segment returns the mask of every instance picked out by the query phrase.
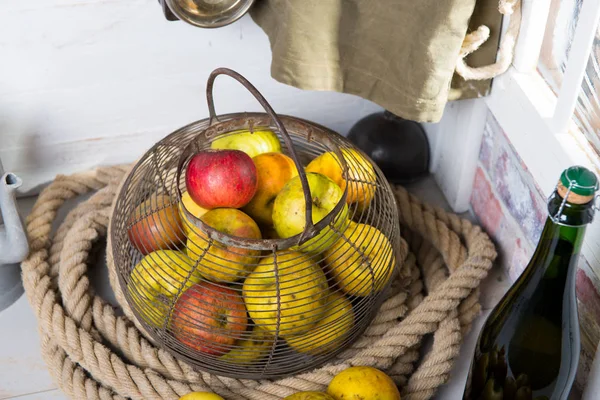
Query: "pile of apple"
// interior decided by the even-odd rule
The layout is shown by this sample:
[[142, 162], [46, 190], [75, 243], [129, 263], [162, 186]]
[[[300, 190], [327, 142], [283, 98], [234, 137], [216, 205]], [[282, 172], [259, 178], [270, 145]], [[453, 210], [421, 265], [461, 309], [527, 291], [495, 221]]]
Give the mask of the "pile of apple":
[[268, 130], [235, 132], [213, 142], [210, 149], [196, 153], [190, 159], [185, 172], [186, 189], [180, 203], [164, 194], [154, 194], [135, 208], [129, 226], [128, 235], [131, 245], [145, 256], [131, 271], [127, 291], [144, 321], [153, 328], [168, 329], [182, 345], [195, 351], [236, 362], [253, 363], [269, 353], [273, 346], [276, 334], [299, 353], [317, 354], [332, 350], [341, 344], [356, 323], [350, 298], [369, 296], [380, 291], [391, 277], [395, 261], [391, 244], [382, 232], [372, 226], [352, 221], [350, 209], [365, 211], [374, 197], [376, 189], [376, 175], [372, 165], [357, 150], [342, 149], [348, 169], [348, 182], [344, 178], [341, 164], [334, 152], [323, 153], [304, 167], [311, 194], [313, 224], [325, 218], [343, 198], [343, 192], [347, 189], [346, 204], [330, 225], [301, 245], [275, 253], [236, 247], [213, 240], [186, 216], [185, 210], [205, 224], [226, 235], [253, 240], [287, 238], [303, 233], [305, 223], [305, 198], [297, 168], [292, 159], [283, 153], [277, 134]]
[[[378, 369], [367, 366], [352, 366], [336, 374], [328, 385], [326, 392], [306, 391], [297, 392], [284, 398], [283, 400], [401, 400], [401, 396], [398, 388], [390, 376]], [[180, 400], [224, 400], [222, 397], [210, 392], [193, 392], [180, 397]]]

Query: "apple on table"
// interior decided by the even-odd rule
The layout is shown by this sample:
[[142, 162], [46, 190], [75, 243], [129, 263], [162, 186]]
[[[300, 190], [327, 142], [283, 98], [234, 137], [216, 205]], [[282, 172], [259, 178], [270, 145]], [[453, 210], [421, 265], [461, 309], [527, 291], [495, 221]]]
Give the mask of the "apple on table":
[[304, 391], [302, 392], [298, 392], [284, 398], [283, 400], [336, 400], [326, 393], [313, 391]]
[[346, 369], [334, 376], [327, 388], [327, 393], [335, 400], [366, 399], [391, 400], [401, 400], [401, 396], [397, 386], [390, 376], [378, 369], [368, 366], [354, 366]]
[[224, 400], [222, 397], [216, 394], [208, 392], [191, 392], [179, 398], [178, 400]]

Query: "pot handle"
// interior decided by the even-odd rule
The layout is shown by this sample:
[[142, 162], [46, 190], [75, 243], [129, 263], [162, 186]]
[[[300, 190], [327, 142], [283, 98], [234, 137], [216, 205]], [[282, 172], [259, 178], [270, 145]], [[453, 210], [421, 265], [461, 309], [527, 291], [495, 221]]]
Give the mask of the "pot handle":
[[281, 134], [284, 141], [296, 166], [301, 182], [305, 200], [305, 228], [300, 237], [300, 244], [306, 237], [310, 238], [317, 233], [312, 218], [312, 198], [306, 174], [294, 148], [292, 140], [285, 127], [268, 102], [256, 88], [248, 80], [238, 73], [228, 68], [216, 68], [210, 75], [207, 82], [206, 93], [209, 112], [209, 126], [212, 126], [215, 121], [219, 121], [216, 115], [213, 96], [213, 88], [216, 77], [220, 75], [226, 75], [234, 79], [244, 86], [255, 98], [261, 105], [272, 120]]

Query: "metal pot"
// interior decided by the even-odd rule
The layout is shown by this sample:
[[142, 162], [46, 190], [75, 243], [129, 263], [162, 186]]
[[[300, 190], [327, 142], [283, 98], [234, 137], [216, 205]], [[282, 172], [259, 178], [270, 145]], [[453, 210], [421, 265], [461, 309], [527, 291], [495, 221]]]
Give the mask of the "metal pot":
[[353, 126], [348, 134], [348, 138], [369, 156], [382, 170], [390, 182], [404, 184], [410, 183], [423, 178], [429, 173], [430, 151], [428, 140], [423, 127], [417, 122], [401, 118], [388, 111], [384, 111], [366, 116], [360, 120]]
[[17, 210], [15, 195], [17, 188], [21, 186], [22, 180], [12, 173], [5, 173], [1, 161], [0, 162], [0, 274], [0, 311], [6, 308], [19, 298], [23, 291], [20, 274], [20, 267], [19, 263], [25, 259], [29, 250], [27, 238], [23, 225]]
[[171, 21], [178, 20], [178, 19], [197, 27], [204, 28], [218, 28], [232, 23], [239, 19], [246, 14], [254, 2], [254, 0], [159, 0], [162, 6], [166, 18]]

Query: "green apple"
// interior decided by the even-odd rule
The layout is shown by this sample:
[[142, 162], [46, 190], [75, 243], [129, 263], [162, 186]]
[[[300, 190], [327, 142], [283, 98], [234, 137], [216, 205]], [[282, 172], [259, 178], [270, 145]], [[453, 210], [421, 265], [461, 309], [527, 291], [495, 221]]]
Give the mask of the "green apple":
[[194, 284], [200, 282], [202, 277], [195, 264], [187, 255], [182, 252], [173, 250], [157, 250], [145, 256], [132, 270], [128, 287], [129, 294], [136, 305], [143, 319], [152, 326], [161, 327], [170, 308], [166, 305], [178, 294], [183, 292]]
[[326, 296], [325, 303], [325, 311], [323, 317], [317, 323], [317, 324], [306, 333], [286, 338], [288, 345], [298, 352], [312, 354], [316, 355], [331, 351], [339, 347], [348, 336], [354, 325], [354, 317], [352, 305], [349, 299], [339, 292], [331, 292]]
[[236, 343], [234, 348], [227, 353], [221, 356], [220, 359], [240, 364], [250, 364], [258, 361], [270, 353], [276, 338], [266, 330], [263, 329], [258, 326], [254, 326], [249, 336], [242, 336]]
[[304, 391], [302, 392], [298, 392], [286, 397], [282, 400], [336, 400], [326, 393], [321, 392], [309, 391]]
[[245, 152], [249, 157], [253, 158], [260, 154], [273, 152], [280, 153], [281, 151], [281, 145], [277, 136], [272, 130], [256, 130], [252, 132], [245, 130], [241, 130], [230, 133], [223, 137], [217, 139], [211, 143], [211, 149], [218, 149], [239, 150]]
[[392, 278], [396, 261], [394, 255], [393, 248], [389, 240], [381, 231], [374, 227], [366, 224], [351, 222], [344, 234], [344, 238], [340, 238], [324, 252], [326, 269], [339, 288], [347, 294], [355, 296], [367, 296], [381, 291]]
[[[191, 392], [179, 398], [179, 400], [224, 400], [222, 397], [216, 394], [207, 392]], [[191, 0], [187, 1], [191, 2]]]
[[341, 152], [347, 164], [347, 176], [345, 176], [340, 162], [337, 155], [333, 152], [327, 152], [312, 160], [306, 167], [306, 172], [315, 172], [324, 174], [336, 182], [342, 190], [348, 189], [346, 201], [349, 204], [355, 203], [359, 210], [365, 210], [371, 202], [374, 197], [377, 183], [377, 176], [371, 163], [358, 151], [354, 149], [342, 149]]
[[[305, 227], [305, 213], [306, 205], [300, 177], [296, 176], [288, 181], [275, 199], [273, 210], [273, 224], [278, 235], [282, 238], [288, 238], [302, 233]], [[327, 216], [343, 198], [343, 191], [335, 182], [326, 176], [319, 173], [306, 173], [312, 200], [312, 218], [314, 225]], [[298, 247], [300, 251], [316, 253], [327, 248], [337, 240], [340, 232], [344, 231], [349, 221], [347, 204], [335, 218], [332, 230], [331, 223], [322, 229], [317, 235]]]
[[301, 252], [280, 251], [273, 255], [263, 258], [255, 269], [248, 275], [243, 285], [243, 295], [247, 310], [253, 321], [264, 330], [273, 334], [279, 333], [279, 336], [286, 338], [290, 336], [302, 334], [312, 329], [323, 316], [325, 309], [325, 301], [329, 291], [326, 277], [320, 266], [314, 263], [310, 256]]
[[[210, 240], [206, 233], [195, 227], [188, 237], [187, 244], [187, 255], [193, 260], [198, 262], [197, 270], [206, 278], [215, 282], [234, 282], [244, 277], [253, 269], [257, 262], [257, 257], [261, 255], [259, 250], [241, 248]], [[262, 239], [261, 232], [254, 220], [243, 212], [233, 208], [217, 208], [209, 211], [200, 218], [207, 225], [221, 232], [234, 237], [252, 239]]]

